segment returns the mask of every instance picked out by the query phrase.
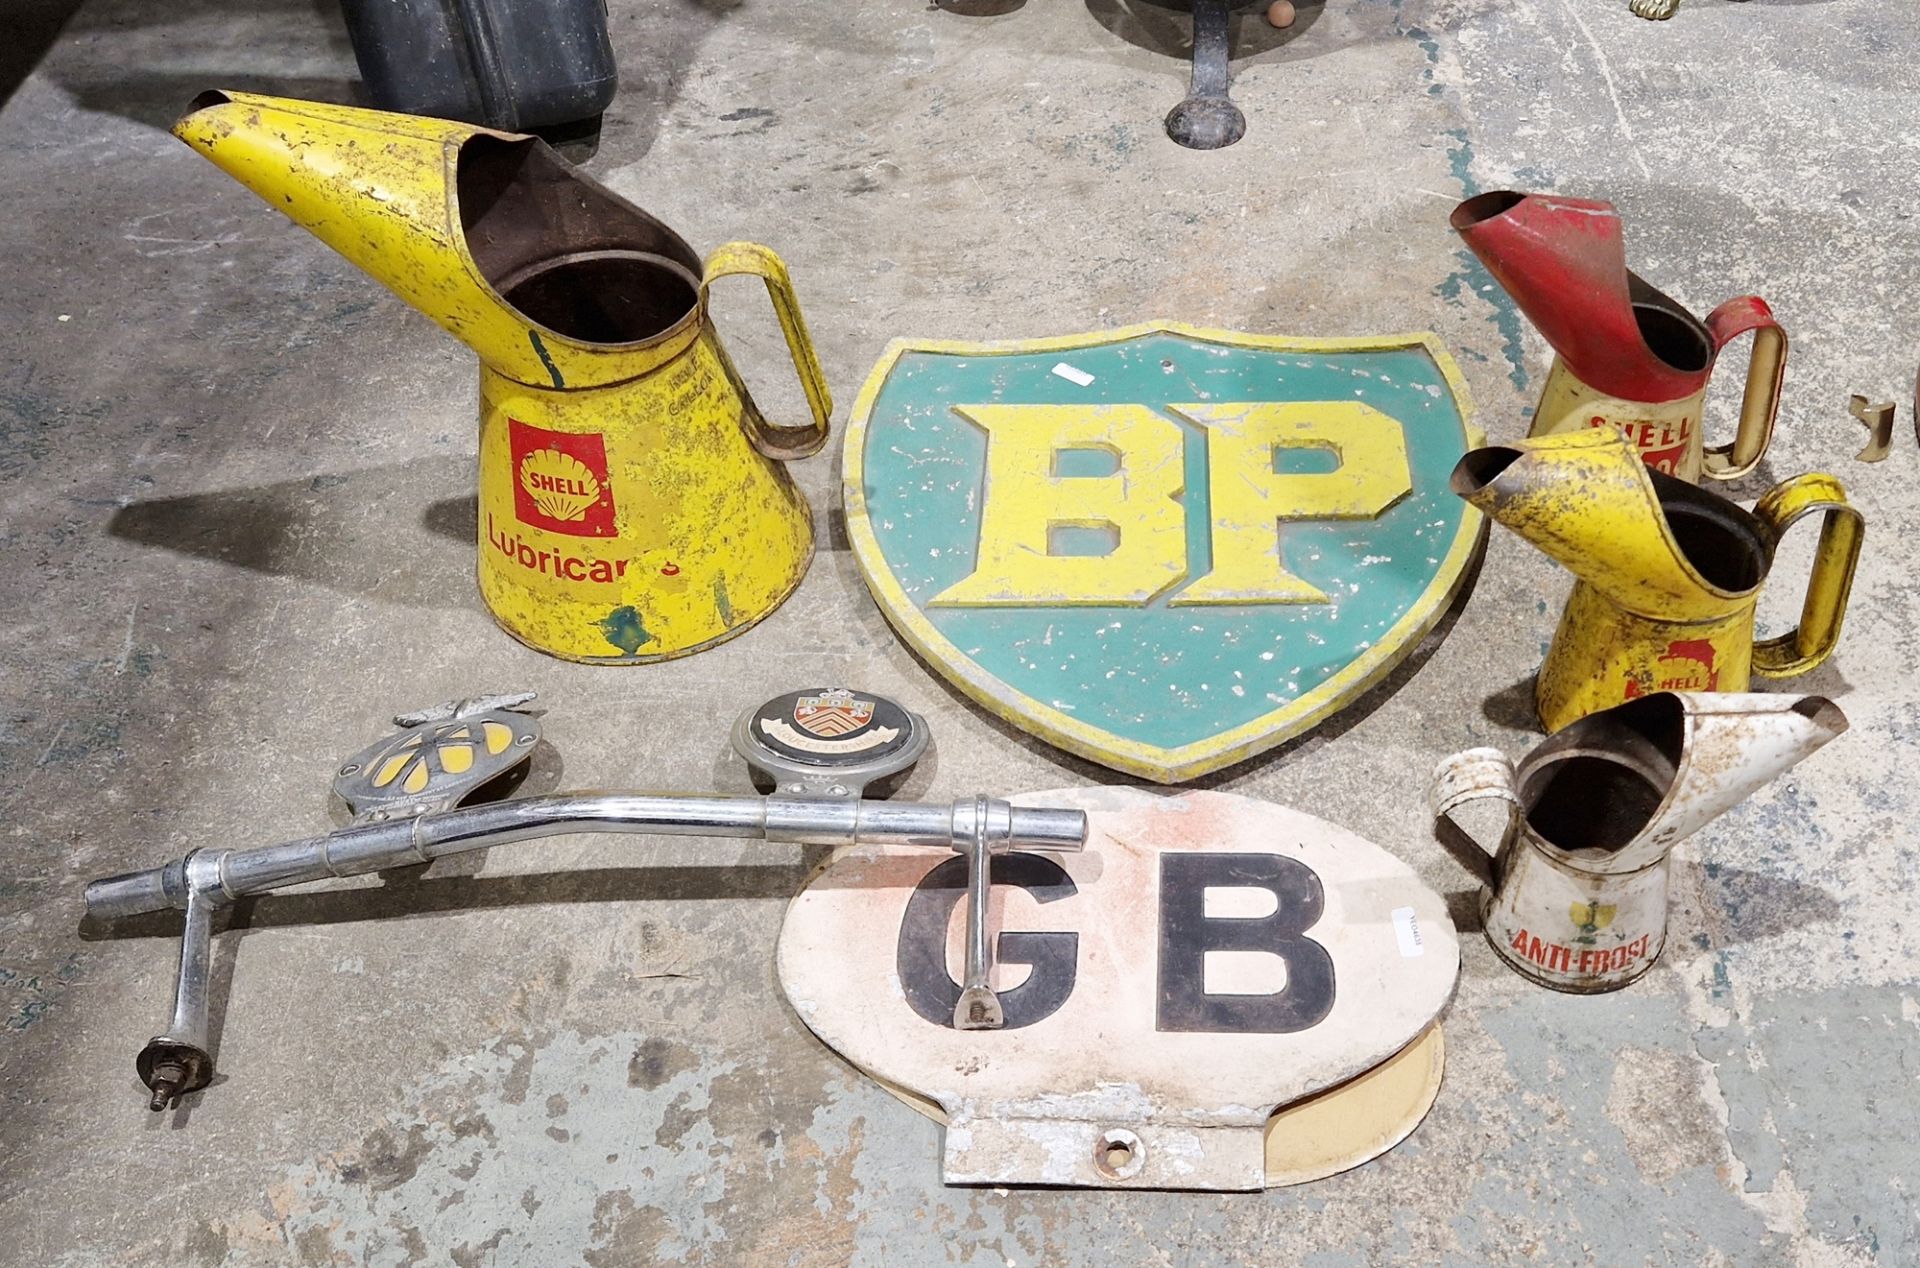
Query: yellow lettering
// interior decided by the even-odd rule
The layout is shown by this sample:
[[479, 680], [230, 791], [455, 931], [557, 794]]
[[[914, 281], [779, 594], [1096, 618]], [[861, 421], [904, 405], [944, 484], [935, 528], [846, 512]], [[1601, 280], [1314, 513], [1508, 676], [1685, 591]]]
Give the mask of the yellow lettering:
[[[1184, 490], [1184, 433], [1178, 424], [1141, 405], [1058, 406], [1046, 405], [956, 405], [955, 412], [987, 433], [986, 471], [974, 572], [928, 601], [940, 606], [1004, 606], [1027, 605], [1142, 606], [1186, 577], [1185, 510], [1176, 499]], [[1057, 529], [1090, 529], [1106, 533], [1110, 549], [1098, 555], [1052, 553]], [[1117, 469], [1098, 475], [1058, 474], [1060, 454], [1075, 450], [1096, 450], [1112, 456]]]
[[[1176, 605], [1329, 602], [1326, 593], [1286, 569], [1283, 545], [1286, 522], [1375, 518], [1412, 490], [1412, 481], [1403, 429], [1395, 419], [1361, 402], [1292, 402], [1257, 404], [1173, 405], [1168, 409], [1206, 428], [1212, 525], [1213, 569], [1170, 601]], [[1330, 472], [1276, 473], [1275, 453], [1289, 449], [1311, 449], [1332, 453], [1337, 464]]]

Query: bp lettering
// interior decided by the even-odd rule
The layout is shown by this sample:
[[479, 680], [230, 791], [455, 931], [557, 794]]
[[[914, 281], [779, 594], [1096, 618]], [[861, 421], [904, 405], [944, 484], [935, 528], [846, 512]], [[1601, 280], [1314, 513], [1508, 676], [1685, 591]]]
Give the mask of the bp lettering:
[[[1318, 875], [1299, 861], [1282, 855], [1237, 853], [1233, 854], [1168, 854], [1161, 857], [1161, 916], [1159, 933], [1157, 1030], [1164, 1031], [1291, 1033], [1315, 1026], [1329, 1015], [1335, 998], [1334, 963], [1325, 947], [1305, 936], [1324, 911], [1324, 891]], [[1285, 968], [1281, 988], [1265, 994], [1208, 994], [1205, 988], [1205, 963], [1208, 952], [1250, 952], [1276, 957]], [[1276, 902], [1270, 914], [1254, 917], [1209, 917], [1204, 898], [1208, 889], [1265, 889]]]
[[[988, 435], [978, 544], [973, 572], [929, 601], [930, 606], [1142, 606], [1163, 598], [1172, 605], [1328, 603], [1328, 594], [1288, 567], [1283, 545], [1288, 523], [1375, 519], [1412, 490], [1405, 431], [1395, 419], [1359, 401], [1175, 404], [1161, 412], [1144, 405], [968, 405], [954, 411]], [[1188, 529], [1187, 451], [1196, 444], [1204, 451], [1211, 567], [1199, 577], [1190, 576]], [[1308, 450], [1315, 470], [1296, 470], [1288, 454]]]

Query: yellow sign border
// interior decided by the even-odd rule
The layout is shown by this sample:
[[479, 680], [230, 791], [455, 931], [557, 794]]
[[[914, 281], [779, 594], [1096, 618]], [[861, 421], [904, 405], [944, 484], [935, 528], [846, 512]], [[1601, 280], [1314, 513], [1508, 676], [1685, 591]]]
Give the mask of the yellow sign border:
[[1442, 341], [1432, 332], [1337, 338], [1305, 338], [1255, 335], [1166, 321], [1149, 322], [1081, 335], [998, 341], [895, 339], [888, 344], [856, 399], [843, 442], [842, 496], [849, 538], [870, 594], [901, 638], [976, 703], [998, 717], [1072, 754], [1163, 784], [1180, 783], [1242, 761], [1311, 729], [1379, 682], [1428, 635], [1457, 595], [1485, 538], [1485, 517], [1470, 505], [1431, 583], [1400, 620], [1348, 665], [1290, 703], [1221, 734], [1176, 747], [1157, 746], [1119, 736], [1055, 709], [986, 671], [944, 636], [908, 597], [881, 551], [869, 519], [864, 489], [864, 451], [873, 405], [899, 359], [908, 352], [982, 356], [1072, 351], [1164, 333], [1225, 346], [1280, 352], [1339, 353], [1425, 349], [1455, 396], [1468, 449], [1484, 445], [1484, 435], [1472, 422], [1473, 404], [1465, 379]]

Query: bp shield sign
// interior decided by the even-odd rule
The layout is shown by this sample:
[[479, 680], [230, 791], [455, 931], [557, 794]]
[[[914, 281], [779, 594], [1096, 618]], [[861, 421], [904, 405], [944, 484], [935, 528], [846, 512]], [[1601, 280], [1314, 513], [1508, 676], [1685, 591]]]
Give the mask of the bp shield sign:
[[1226, 766], [1309, 729], [1376, 683], [1430, 631], [1455, 593], [1481, 540], [1482, 519], [1447, 487], [1453, 465], [1477, 439], [1457, 366], [1432, 334], [1334, 340], [1267, 338], [1163, 323], [1060, 339], [998, 343], [893, 342], [863, 389], [846, 439], [845, 494], [850, 535], [869, 587], [894, 626], [913, 647], [979, 703], [1060, 747], [1123, 771], [1174, 783]]

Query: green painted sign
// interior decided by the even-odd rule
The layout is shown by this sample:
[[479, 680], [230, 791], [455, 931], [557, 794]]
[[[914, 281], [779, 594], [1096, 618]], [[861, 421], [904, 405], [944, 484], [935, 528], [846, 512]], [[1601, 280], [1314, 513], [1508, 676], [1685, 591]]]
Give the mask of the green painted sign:
[[1481, 539], [1481, 517], [1448, 489], [1451, 468], [1473, 442], [1464, 387], [1451, 359], [1433, 335], [1347, 340], [1291, 340], [1157, 324], [1064, 339], [990, 344], [895, 342], [865, 385], [847, 435], [844, 467], [849, 531], [871, 592], [905, 640], [982, 705], [1065, 749], [1128, 772], [1171, 783], [1226, 766], [1307, 730], [1366, 690], [1414, 647], [1447, 607]]

